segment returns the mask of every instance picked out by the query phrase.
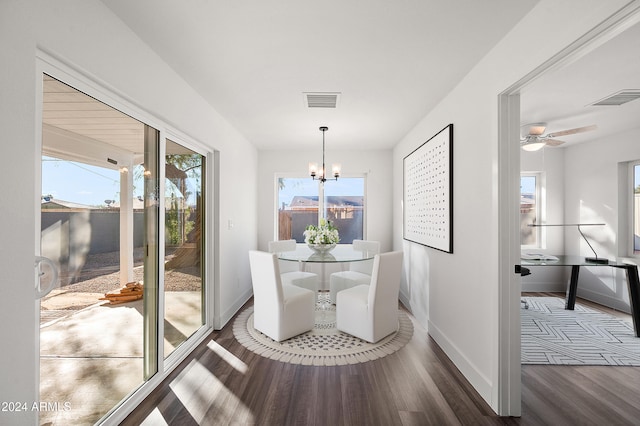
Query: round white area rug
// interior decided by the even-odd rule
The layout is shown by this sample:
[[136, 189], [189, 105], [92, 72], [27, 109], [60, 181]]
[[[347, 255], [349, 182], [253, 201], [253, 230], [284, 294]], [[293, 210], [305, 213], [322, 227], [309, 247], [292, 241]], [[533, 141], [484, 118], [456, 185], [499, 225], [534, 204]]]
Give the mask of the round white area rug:
[[268, 358], [288, 363], [319, 366], [331, 366], [361, 363], [381, 358], [395, 352], [404, 346], [411, 338], [413, 334], [413, 325], [406, 313], [398, 310], [398, 330], [394, 333], [373, 344], [337, 330], [335, 326], [336, 317], [335, 306], [330, 306], [324, 310], [319, 303], [316, 308], [316, 319], [314, 329], [308, 332], [281, 342], [277, 342], [253, 328], [253, 307], [249, 307], [236, 318], [233, 327], [234, 336], [245, 347], [255, 353]]

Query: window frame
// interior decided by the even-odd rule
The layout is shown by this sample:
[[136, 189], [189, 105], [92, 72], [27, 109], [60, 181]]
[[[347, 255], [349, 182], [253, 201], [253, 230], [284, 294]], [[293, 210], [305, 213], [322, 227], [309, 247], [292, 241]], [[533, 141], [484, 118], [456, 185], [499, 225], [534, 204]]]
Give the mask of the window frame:
[[[535, 211], [535, 215], [539, 224], [544, 222], [546, 209], [545, 210], [544, 189], [545, 181], [543, 172], [533, 172], [521, 171], [520, 176], [521, 182], [523, 177], [535, 177], [535, 198], [536, 204]], [[521, 249], [527, 250], [528, 249], [544, 249], [546, 246], [546, 241], [545, 239], [546, 235], [544, 227], [535, 227], [534, 230], [536, 237], [536, 245], [531, 245], [521, 244]]]
[[[279, 237], [279, 222], [278, 218], [279, 204], [279, 179], [313, 179], [308, 175], [302, 175], [292, 172], [277, 172], [274, 176], [274, 202], [273, 239], [278, 241]], [[341, 174], [340, 179], [346, 179], [359, 178], [363, 179], [363, 206], [362, 229], [362, 239], [367, 240], [367, 177], [367, 173], [360, 174]], [[318, 186], [318, 226], [322, 215], [321, 213], [324, 209], [325, 196], [324, 185], [331, 184], [331, 180], [327, 180], [324, 184], [319, 180], [315, 180]]]
[[627, 250], [627, 255], [632, 258], [640, 259], [640, 250], [636, 251], [635, 248], [635, 215], [638, 215], [639, 223], [640, 227], [640, 212], [636, 212], [635, 205], [636, 200], [635, 189], [635, 168], [640, 166], [640, 159], [638, 160], [630, 161], [628, 164], [628, 189], [626, 195], [628, 202], [628, 217], [626, 234], [628, 239]]

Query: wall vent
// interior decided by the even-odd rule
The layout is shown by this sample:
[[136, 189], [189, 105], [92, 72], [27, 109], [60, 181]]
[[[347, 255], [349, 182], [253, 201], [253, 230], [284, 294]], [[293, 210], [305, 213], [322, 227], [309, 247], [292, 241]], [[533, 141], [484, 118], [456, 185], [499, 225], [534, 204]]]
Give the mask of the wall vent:
[[336, 108], [339, 100], [340, 94], [339, 92], [303, 92], [304, 98], [305, 106], [309, 108]]
[[618, 106], [623, 104], [634, 100], [640, 98], [640, 90], [623, 90], [606, 97], [590, 105], [593, 106]]

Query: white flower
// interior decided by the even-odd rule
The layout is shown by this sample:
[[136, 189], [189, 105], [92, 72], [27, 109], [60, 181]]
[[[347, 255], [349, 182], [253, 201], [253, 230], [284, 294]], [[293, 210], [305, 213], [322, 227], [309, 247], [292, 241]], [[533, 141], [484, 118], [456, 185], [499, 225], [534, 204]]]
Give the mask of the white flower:
[[321, 218], [319, 226], [309, 225], [304, 232], [305, 239], [305, 243], [310, 244], [337, 244], [339, 241], [339, 234], [337, 229], [332, 225], [330, 221], [327, 221]]

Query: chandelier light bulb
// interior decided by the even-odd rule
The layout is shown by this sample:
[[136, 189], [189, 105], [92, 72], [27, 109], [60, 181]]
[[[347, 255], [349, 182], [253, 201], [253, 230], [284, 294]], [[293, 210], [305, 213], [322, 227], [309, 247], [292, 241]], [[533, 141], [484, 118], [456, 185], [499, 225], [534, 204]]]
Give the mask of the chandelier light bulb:
[[309, 173], [312, 177], [316, 176], [318, 169], [318, 164], [316, 163], [311, 163], [310, 161], [309, 166]]

